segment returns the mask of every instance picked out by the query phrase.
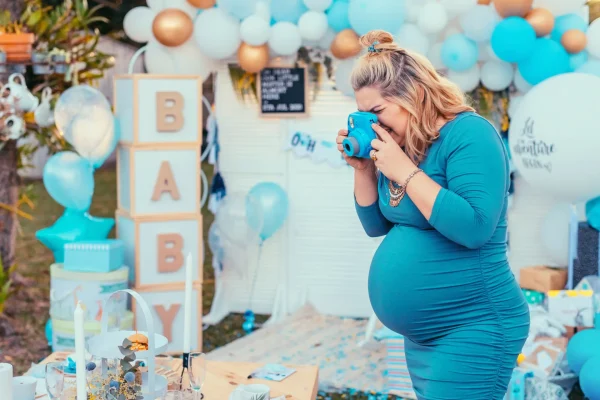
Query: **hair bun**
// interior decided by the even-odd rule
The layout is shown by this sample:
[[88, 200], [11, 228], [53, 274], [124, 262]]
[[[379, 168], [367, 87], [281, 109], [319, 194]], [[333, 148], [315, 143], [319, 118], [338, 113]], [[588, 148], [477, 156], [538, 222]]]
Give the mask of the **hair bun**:
[[393, 35], [386, 31], [380, 30], [374, 30], [367, 33], [360, 38], [360, 42], [363, 47], [367, 48], [373, 45], [377, 48], [384, 49], [390, 49], [398, 47], [395, 45]]

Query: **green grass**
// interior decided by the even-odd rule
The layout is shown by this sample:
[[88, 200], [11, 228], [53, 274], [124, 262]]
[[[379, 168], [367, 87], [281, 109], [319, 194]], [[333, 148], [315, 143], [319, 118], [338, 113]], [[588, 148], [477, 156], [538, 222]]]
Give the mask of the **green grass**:
[[[17, 249], [18, 272], [26, 279], [16, 287], [16, 291], [6, 304], [6, 314], [15, 328], [17, 334], [9, 337], [0, 337], [0, 362], [9, 362], [14, 365], [16, 376], [27, 371], [32, 363], [36, 363], [50, 354], [45, 337], [45, 324], [49, 316], [49, 297], [50, 281], [49, 268], [53, 261], [52, 253], [35, 238], [35, 231], [52, 225], [63, 212], [63, 208], [50, 198], [40, 180], [32, 182], [35, 210], [24, 210], [33, 214], [34, 220], [20, 219], [21, 233], [18, 238]], [[104, 217], [113, 217], [116, 209], [116, 175], [114, 169], [102, 169], [95, 174], [95, 194], [90, 212], [93, 216]], [[207, 352], [231, 342], [245, 335], [242, 329], [243, 316], [239, 314], [231, 314], [218, 325], [210, 327], [204, 331], [203, 351]], [[209, 312], [214, 294], [214, 272], [212, 268], [212, 257], [207, 245], [204, 246], [207, 250], [204, 266], [203, 309], [205, 314]], [[205, 207], [203, 214], [204, 237], [206, 238], [214, 217]], [[340, 394], [329, 397], [319, 396], [318, 399], [367, 399], [368, 396]], [[209, 179], [212, 175], [212, 166], [205, 166], [204, 169]], [[257, 316], [257, 323], [266, 320], [266, 316]]]

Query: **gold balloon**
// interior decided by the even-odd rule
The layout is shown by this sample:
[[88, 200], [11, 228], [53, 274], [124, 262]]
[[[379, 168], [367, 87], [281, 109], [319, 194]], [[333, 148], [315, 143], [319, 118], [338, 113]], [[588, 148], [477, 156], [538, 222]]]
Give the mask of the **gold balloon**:
[[522, 17], [526, 15], [532, 8], [533, 0], [494, 0], [493, 3], [498, 13], [501, 17], [506, 18], [512, 16], [517, 16]]
[[587, 37], [585, 33], [579, 30], [573, 29], [565, 32], [561, 39], [561, 43], [567, 51], [572, 54], [576, 54], [579, 53], [585, 49], [587, 45]]
[[181, 45], [187, 41], [191, 36], [193, 32], [193, 22], [190, 16], [180, 9], [164, 9], [155, 16], [152, 26], [152, 30], [155, 38], [163, 45], [169, 47], [176, 47]]
[[477, 4], [482, 5], [489, 5], [491, 2], [491, 0], [478, 0]]
[[243, 70], [250, 73], [258, 73], [268, 65], [269, 61], [269, 48], [267, 44], [259, 46], [251, 46], [244, 42], [243, 41], [238, 50], [238, 62]]
[[531, 10], [526, 14], [524, 18], [532, 25], [538, 37], [546, 36], [550, 34], [554, 28], [555, 20], [554, 15], [548, 10], [544, 8], [536, 8]]
[[216, 0], [187, 0], [188, 3], [194, 7], [201, 9], [213, 8], [216, 4]]
[[353, 57], [359, 54], [362, 48], [359, 41], [359, 37], [355, 31], [351, 29], [343, 30], [337, 34], [332, 43], [330, 49], [334, 57], [338, 59], [345, 59]]

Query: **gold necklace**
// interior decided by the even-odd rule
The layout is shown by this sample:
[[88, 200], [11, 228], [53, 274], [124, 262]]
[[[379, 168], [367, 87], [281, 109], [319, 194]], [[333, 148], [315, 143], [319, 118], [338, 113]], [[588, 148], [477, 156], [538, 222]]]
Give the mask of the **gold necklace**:
[[388, 185], [388, 190], [390, 198], [389, 203], [389, 205], [393, 207], [397, 207], [404, 196], [406, 191], [405, 192], [405, 187], [401, 185], [396, 186], [396, 184], [391, 180], [389, 180]]

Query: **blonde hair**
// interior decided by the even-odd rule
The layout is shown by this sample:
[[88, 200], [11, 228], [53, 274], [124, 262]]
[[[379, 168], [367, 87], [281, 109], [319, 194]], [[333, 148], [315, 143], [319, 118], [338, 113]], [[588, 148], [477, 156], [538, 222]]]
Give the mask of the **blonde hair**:
[[416, 162], [422, 161], [428, 148], [439, 136], [439, 118], [450, 122], [458, 113], [475, 110], [467, 104], [465, 96], [458, 86], [438, 74], [429, 59], [401, 48], [395, 43], [391, 34], [379, 29], [368, 33], [360, 38], [361, 46], [370, 48], [368, 52], [359, 59], [351, 74], [351, 83], [355, 91], [367, 87], [377, 88], [385, 99], [399, 105], [409, 114], [405, 140], [405, 153]]

